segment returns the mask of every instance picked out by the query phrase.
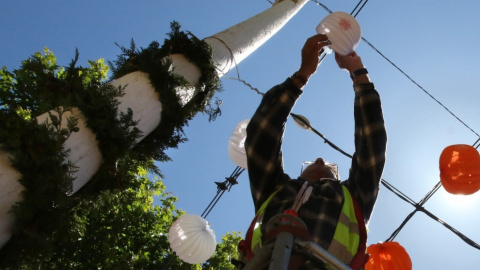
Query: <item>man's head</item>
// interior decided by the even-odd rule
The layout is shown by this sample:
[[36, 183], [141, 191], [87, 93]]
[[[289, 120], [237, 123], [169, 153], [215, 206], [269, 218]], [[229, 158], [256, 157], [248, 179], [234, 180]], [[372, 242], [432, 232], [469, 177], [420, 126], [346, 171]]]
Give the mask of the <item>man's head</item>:
[[337, 179], [337, 173], [336, 171], [335, 173], [330, 164], [326, 164], [324, 160], [321, 158], [317, 158], [314, 162], [303, 170], [300, 176], [302, 178], [310, 182], [311, 183], [313, 183], [323, 178]]

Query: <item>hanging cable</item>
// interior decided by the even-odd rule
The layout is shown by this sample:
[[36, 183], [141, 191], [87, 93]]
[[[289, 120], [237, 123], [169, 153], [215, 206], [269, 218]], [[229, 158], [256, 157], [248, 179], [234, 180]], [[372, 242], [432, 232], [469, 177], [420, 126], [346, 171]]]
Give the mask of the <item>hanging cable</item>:
[[454, 228], [453, 227], [437, 217], [430, 212], [424, 208], [422, 207], [420, 210], [428, 216], [435, 220], [446, 227], [448, 229], [454, 233], [458, 236], [465, 242], [471, 246], [475, 248], [480, 250], [480, 245], [476, 243], [466, 236]]
[[470, 127], [451, 111], [431, 94], [414, 80], [388, 58], [383, 54], [374, 46], [367, 40], [363, 37], [362, 36], [362, 40], [375, 51], [394, 67], [406, 77], [420, 89], [441, 106], [455, 118], [466, 127], [476, 135], [480, 138], [480, 135], [476, 132]]
[[[423, 207], [427, 200], [431, 198], [436, 191], [440, 188], [442, 182], [438, 182], [424, 197], [419, 203], [417, 203], [385, 180], [381, 178], [381, 183], [388, 189], [400, 198], [415, 207], [415, 210], [408, 215], [401, 224], [392, 234], [386, 241], [392, 241], [406, 224], [413, 216], [417, 211], [421, 211], [450, 230], [458, 236], [464, 241], [471, 246], [480, 250], [480, 246], [476, 243], [442, 220], [437, 217]], [[336, 150], [348, 157], [352, 158], [352, 155], [347, 153], [327, 139], [324, 135], [312, 127], [309, 122], [295, 114], [291, 113], [291, 115], [296, 121], [300, 121], [302, 124], [306, 126], [308, 130], [312, 131], [321, 137], [324, 141], [326, 143]], [[480, 139], [475, 142], [476, 143], [480, 141]]]
[[[412, 202], [410, 202], [415, 208], [415, 210], [410, 213], [401, 224], [392, 234], [386, 241], [393, 241], [396, 236], [401, 230], [404, 226], [413, 216], [416, 212], [421, 210], [422, 208], [423, 210], [423, 204], [438, 190], [441, 185], [441, 182], [439, 182], [429, 191], [419, 203], [415, 203], [414, 201], [407, 197]], [[404, 196], [406, 197], [404, 194], [400, 195], [394, 192], [396, 195], [400, 197]]]
[[[400, 68], [388, 58], [376, 48], [376, 47], [363, 37], [362, 36], [362, 40], [375, 51], [394, 67], [399, 71], [413, 83], [420, 89], [441, 106], [455, 118], [472, 132], [480, 138], [480, 135], [464, 122], [450, 110], [442, 103], [438, 100], [431, 94], [419, 84], [414, 80]], [[316, 0], [310, 0], [325, 9], [328, 13], [332, 13], [332, 12], [328, 7], [321, 3]], [[364, 6], [368, 0], [367, 0], [357, 12], [354, 16], [357, 16], [359, 12]], [[361, 1], [357, 5], [352, 12], [352, 13], [355, 11], [362, 1]]]
[[480, 138], [477, 139], [477, 140], [473, 145], [474, 149], [475, 147], [477, 150], [480, 145]]
[[260, 92], [257, 88], [254, 87], [250, 84], [244, 80], [241, 79], [240, 76], [237, 62], [236, 62], [234, 54], [232, 50], [227, 44], [226, 42], [219, 38], [214, 36], [211, 36], [204, 39], [210, 38], [215, 39], [222, 43], [229, 52], [237, 74], [237, 78], [232, 77], [228, 77], [224, 76], [224, 78], [228, 79], [237, 80], [241, 82], [245, 85], [249, 87], [250, 89], [254, 91], [258, 94], [262, 96], [264, 96], [264, 93]]
[[421, 206], [434, 195], [435, 192], [438, 191], [438, 190], [442, 185], [440, 180], [432, 189], [431, 191], [426, 194], [422, 200], [420, 200], [419, 205], [421, 205]]
[[[402, 223], [386, 241], [392, 241], [405, 225], [417, 211], [421, 211], [447, 228], [458, 236], [465, 242], [471, 246], [480, 250], [480, 245], [479, 245], [439, 218], [424, 208], [423, 206], [434, 194], [441, 187], [441, 182], [438, 182], [424, 197], [419, 203], [417, 203], [403, 193], [385, 180], [381, 179], [382, 185], [399, 197], [401, 199], [415, 207], [414, 211], [410, 213]], [[479, 137], [473, 145], [477, 150], [480, 145], [480, 135], [476, 132], [426, 90], [394, 63], [382, 53], [366, 39], [362, 37], [362, 40], [375, 51], [400, 72], [425, 93], [440, 105], [455, 118], [472, 132]], [[327, 139], [319, 132], [312, 127], [312, 131], [321, 137], [328, 144], [333, 148], [345, 155], [351, 158], [352, 156], [341, 149]], [[363, 0], [360, 1], [351, 13], [352, 14], [359, 8], [353, 17], [356, 17], [368, 1], [367, 0], [360, 6]], [[316, 0], [309, 0], [325, 9], [329, 13], [333, 12], [326, 6]], [[212, 201], [209, 206], [213, 204], [212, 209], [223, 193], [219, 190], [216, 197]], [[238, 80], [242, 82], [246, 85], [260, 93], [257, 89], [251, 86], [251, 85], [240, 79], [237, 69]], [[324, 54], [319, 62], [322, 62], [326, 55]], [[212, 210], [210, 209], [205, 216]], [[291, 117], [295, 117], [293, 113]], [[208, 207], [207, 208], [204, 213], [207, 211]]]
[[353, 14], [355, 11], [360, 5], [363, 1], [364, 0], [360, 0], [360, 1], [354, 9], [350, 14], [351, 15], [355, 18], [356, 18], [356, 17], [363, 8], [368, 1], [368, 0], [365, 1], [356, 13], [354, 16]]
[[327, 7], [323, 4], [319, 2], [316, 0], [310, 0], [313, 2], [325, 9], [328, 13], [332, 13], [332, 11]]
[[[421, 211], [428, 215], [441, 224], [448, 228], [457, 235], [468, 244], [480, 250], [480, 246], [465, 236], [449, 225], [432, 214], [426, 210], [423, 206], [427, 200], [429, 200], [433, 195], [442, 185], [440, 180], [424, 197], [419, 203], [415, 203], [413, 204], [409, 201], [415, 208], [415, 210], [411, 212], [396, 230], [392, 234], [386, 241], [392, 241], [398, 234], [404, 226], [417, 211]], [[477, 144], [480, 140], [480, 137], [473, 145]], [[404, 194], [403, 196], [407, 197]]]
[[456, 229], [439, 218], [426, 209], [424, 207], [417, 204], [415, 210], [409, 214], [405, 220], [402, 223], [386, 241], [393, 241], [393, 240], [404, 226], [417, 211], [421, 211], [434, 220], [438, 222], [444, 226], [455, 234], [464, 241], [464, 242], [473, 247], [480, 250], [480, 245], [475, 242], [457, 230]]
[[236, 80], [241, 82], [246, 86], [250, 88], [250, 89], [254, 91], [258, 94], [262, 96], [263, 96], [265, 95], [266, 94], [260, 91], [259, 90], [259, 89], [254, 87], [250, 84], [244, 80], [242, 79], [238, 76], [237, 78], [233, 77], [224, 76], [225, 80], [226, 79]]
[[[354, 16], [353, 15], [353, 14], [363, 1], [364, 0], [360, 0], [353, 10], [351, 11], [350, 15]], [[362, 7], [363, 9], [363, 6]]]
[[201, 217], [206, 218], [211, 211], [225, 192], [226, 190], [230, 191], [233, 185], [238, 184], [237, 178], [238, 178], [245, 169], [241, 168], [242, 167], [237, 166], [229, 177], [226, 177], [226, 180], [223, 182], [214, 182], [217, 186], [217, 193], [201, 215]]
[[410, 198], [402, 192], [396, 188], [384, 179], [381, 179], [381, 183], [389, 190], [395, 194], [400, 198], [413, 206], [415, 206], [416, 202]]

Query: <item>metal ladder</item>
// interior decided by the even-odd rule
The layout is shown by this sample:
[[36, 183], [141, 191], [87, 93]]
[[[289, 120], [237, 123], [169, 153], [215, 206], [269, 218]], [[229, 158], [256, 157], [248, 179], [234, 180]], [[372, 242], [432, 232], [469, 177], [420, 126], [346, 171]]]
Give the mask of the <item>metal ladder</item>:
[[293, 228], [307, 229], [305, 223], [299, 218], [293, 215], [287, 214], [279, 214], [270, 219], [266, 226], [267, 235], [274, 230], [278, 230], [279, 232], [276, 236], [273, 242], [265, 245], [260, 249], [255, 252], [255, 256], [240, 270], [258, 270], [269, 261], [269, 270], [287, 270], [289, 265], [290, 258], [293, 250], [298, 253], [304, 255], [308, 258], [314, 261], [318, 261], [326, 263], [332, 270], [351, 270], [351, 268], [314, 242], [301, 240], [286, 230], [282, 230], [282, 228]]

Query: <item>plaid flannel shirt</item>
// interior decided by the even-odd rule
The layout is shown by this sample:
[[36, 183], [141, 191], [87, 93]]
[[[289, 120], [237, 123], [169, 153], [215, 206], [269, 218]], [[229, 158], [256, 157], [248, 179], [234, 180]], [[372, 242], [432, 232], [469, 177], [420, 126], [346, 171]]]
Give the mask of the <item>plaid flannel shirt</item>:
[[[342, 182], [331, 179], [323, 179], [313, 184], [313, 191], [309, 199], [299, 210], [299, 216], [305, 223], [314, 241], [326, 250], [332, 241], [337, 223], [343, 204], [343, 193], [341, 185], [345, 185], [359, 204], [364, 214], [365, 222], [369, 221], [378, 193], [379, 185], [385, 161], [386, 145], [386, 134], [380, 100], [379, 96], [372, 83], [354, 86], [355, 93], [354, 108], [355, 130], [355, 148], [348, 180]], [[259, 209], [265, 200], [276, 190], [283, 187], [272, 199], [268, 205], [263, 219], [262, 230], [265, 236], [265, 226], [270, 218], [292, 207], [295, 198], [304, 181], [300, 178], [293, 180], [284, 172], [281, 147], [286, 120], [296, 101], [303, 91], [295, 86], [290, 78], [283, 83], [274, 87], [267, 92], [247, 127], [247, 135], [245, 146], [247, 154], [248, 170], [255, 211]], [[308, 267], [309, 262], [301, 269], [319, 269], [314, 266]]]

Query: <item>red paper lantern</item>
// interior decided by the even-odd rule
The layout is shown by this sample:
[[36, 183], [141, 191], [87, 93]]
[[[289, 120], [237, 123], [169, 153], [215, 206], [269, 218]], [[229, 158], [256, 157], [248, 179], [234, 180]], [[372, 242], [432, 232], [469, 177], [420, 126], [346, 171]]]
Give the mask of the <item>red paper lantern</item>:
[[381, 243], [373, 244], [368, 247], [367, 251], [370, 255], [369, 259], [365, 266], [365, 270], [412, 270], [412, 263], [410, 258], [408, 254], [404, 248], [397, 242], [389, 242]]
[[440, 170], [440, 176], [442, 184], [446, 191], [453, 194], [459, 194], [468, 195], [477, 192], [480, 188], [480, 156], [477, 150], [473, 146], [462, 144], [447, 146], [441, 154], [439, 162]]

